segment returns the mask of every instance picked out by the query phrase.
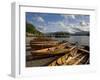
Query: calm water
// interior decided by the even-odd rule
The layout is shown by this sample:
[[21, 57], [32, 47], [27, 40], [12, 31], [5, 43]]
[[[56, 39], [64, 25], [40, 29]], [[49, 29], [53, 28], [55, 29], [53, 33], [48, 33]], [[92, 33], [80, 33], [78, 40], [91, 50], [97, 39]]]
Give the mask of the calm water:
[[88, 45], [89, 47], [89, 36], [69, 36], [71, 37], [59, 38], [54, 38], [60, 41], [64, 40], [68, 41], [72, 43], [78, 42], [79, 45]]

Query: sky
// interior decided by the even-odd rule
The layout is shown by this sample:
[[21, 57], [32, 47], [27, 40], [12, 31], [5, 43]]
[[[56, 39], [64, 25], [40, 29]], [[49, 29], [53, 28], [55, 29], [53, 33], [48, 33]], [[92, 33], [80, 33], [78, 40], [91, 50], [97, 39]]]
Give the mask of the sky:
[[90, 16], [88, 15], [83, 15], [75, 14], [77, 15], [73, 14], [62, 14], [48, 13], [38, 13], [30, 12], [26, 12], [26, 21], [29, 23], [33, 24], [36, 28], [38, 30], [44, 33], [53, 32], [58, 32], [62, 31], [65, 32], [74, 33], [82, 31], [89, 31]]

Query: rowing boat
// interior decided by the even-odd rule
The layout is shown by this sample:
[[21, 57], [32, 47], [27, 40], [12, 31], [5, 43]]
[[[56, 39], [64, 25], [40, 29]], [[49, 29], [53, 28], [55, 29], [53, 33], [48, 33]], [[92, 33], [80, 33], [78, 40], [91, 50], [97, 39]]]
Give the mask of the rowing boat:
[[37, 55], [50, 54], [54, 55], [57, 54], [62, 54], [67, 52], [71, 49], [68, 47], [67, 48], [67, 43], [64, 43], [60, 44], [54, 47], [48, 48], [37, 50], [32, 50], [31, 53], [33, 55]]
[[[87, 51], [83, 49], [79, 49], [76, 47], [75, 47], [71, 50], [70, 51], [70, 52], [65, 54], [54, 61], [47, 65], [49, 66], [53, 66], [66, 65], [73, 65], [84, 64], [88, 64], [89, 62], [89, 54], [87, 54], [88, 52]], [[73, 54], [74, 54], [74, 55], [73, 56]]]

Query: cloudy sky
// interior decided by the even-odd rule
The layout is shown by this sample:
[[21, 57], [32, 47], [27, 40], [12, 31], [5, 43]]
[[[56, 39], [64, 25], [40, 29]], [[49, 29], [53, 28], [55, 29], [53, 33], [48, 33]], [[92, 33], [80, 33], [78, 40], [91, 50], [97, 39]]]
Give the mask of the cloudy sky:
[[90, 16], [88, 15], [81, 15], [67, 14], [59, 14], [45, 13], [40, 13], [26, 12], [26, 20], [27, 22], [32, 24], [36, 26], [36, 30], [37, 29], [42, 32], [46, 33], [47, 32], [53, 32], [62, 31], [66, 32], [64, 31], [71, 33], [73, 33], [83, 31], [89, 31], [89, 22], [90, 18], [89, 20]]

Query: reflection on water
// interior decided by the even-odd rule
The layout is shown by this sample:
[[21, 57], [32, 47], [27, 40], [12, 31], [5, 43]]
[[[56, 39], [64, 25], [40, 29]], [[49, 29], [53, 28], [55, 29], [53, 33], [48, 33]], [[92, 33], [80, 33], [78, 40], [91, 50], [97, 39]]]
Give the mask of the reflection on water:
[[72, 43], [74, 43], [78, 42], [79, 45], [88, 45], [89, 47], [89, 36], [69, 36], [71, 37], [60, 38], [56, 37], [58, 38], [54, 38], [60, 41], [64, 40], [68, 41]]

